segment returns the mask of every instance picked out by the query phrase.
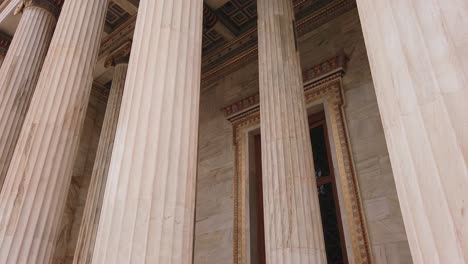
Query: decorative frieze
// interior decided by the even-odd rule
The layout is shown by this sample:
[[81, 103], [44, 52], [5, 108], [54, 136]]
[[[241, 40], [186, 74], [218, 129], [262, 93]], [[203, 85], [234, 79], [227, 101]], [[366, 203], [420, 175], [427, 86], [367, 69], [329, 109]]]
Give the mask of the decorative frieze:
[[[312, 83], [330, 76], [336, 74], [343, 75], [346, 69], [347, 59], [346, 55], [343, 53], [341, 53], [336, 56], [327, 60], [308, 69], [303, 71], [303, 81], [305, 85]], [[240, 114], [253, 108], [258, 107], [260, 99], [259, 94], [257, 93], [225, 107], [222, 110], [227, 118], [231, 120]]]
[[[210, 82], [214, 80], [218, 77], [234, 71], [258, 59], [257, 48], [257, 30], [254, 28], [233, 39], [221, 47], [203, 56], [202, 69], [202, 82]], [[325, 7], [300, 18], [297, 22], [297, 29], [299, 36], [301, 36], [336, 17], [354, 8], [355, 8], [355, 0], [336, 0], [325, 6]], [[115, 30], [102, 41], [100, 53], [101, 58], [112, 52], [112, 50], [118, 47], [123, 43], [129, 40], [133, 35], [136, 22], [136, 14]], [[297, 1], [294, 8], [300, 8], [306, 1]], [[214, 19], [210, 19], [211, 23], [215, 22]]]
[[[202, 65], [202, 80], [205, 82], [210, 82], [215, 80], [219, 77], [230, 73], [245, 65], [254, 61], [258, 58], [257, 29], [254, 28], [221, 47], [209, 53], [204, 55]], [[296, 25], [297, 33], [299, 37], [330, 21], [334, 18], [356, 7], [355, 0], [336, 0], [322, 8], [303, 17], [297, 20]], [[297, 7], [305, 1], [297, 1], [295, 7]]]
[[[343, 72], [337, 72], [311, 82], [304, 86], [304, 96], [306, 105], [324, 104], [329, 117], [330, 123], [326, 125], [331, 131], [334, 143], [332, 147], [337, 155], [336, 164], [336, 177], [339, 177], [341, 182], [339, 191], [348, 199], [344, 200], [344, 212], [349, 220], [348, 224], [351, 240], [351, 246], [353, 250], [354, 263], [365, 264], [373, 263], [369, 243], [369, 239], [360, 195], [358, 179], [354, 167], [354, 162], [351, 155], [352, 151], [346, 125], [346, 118], [344, 110], [345, 102], [342, 84]], [[233, 126], [233, 135], [235, 171], [234, 182], [234, 232], [233, 237], [234, 243], [234, 263], [247, 263], [247, 233], [246, 218], [248, 205], [245, 199], [247, 190], [248, 155], [247, 144], [248, 132], [260, 124], [259, 104], [233, 116], [229, 119]]]

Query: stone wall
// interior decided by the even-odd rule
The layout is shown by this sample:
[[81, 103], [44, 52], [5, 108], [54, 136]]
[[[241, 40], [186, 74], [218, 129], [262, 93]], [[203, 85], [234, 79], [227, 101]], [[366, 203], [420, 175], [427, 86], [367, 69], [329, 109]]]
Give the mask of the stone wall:
[[74, 252], [78, 236], [81, 221], [92, 172], [105, 110], [107, 97], [101, 92], [93, 89], [87, 111], [85, 122], [78, 152], [73, 171], [73, 175], [65, 208], [61, 223], [60, 229], [53, 261], [53, 264], [72, 264]]
[[[361, 29], [357, 10], [353, 10], [301, 37], [299, 44], [303, 69], [309, 68], [333, 56], [343, 50], [349, 57], [348, 69], [343, 81], [345, 91], [346, 105], [345, 109], [354, 159], [369, 233], [372, 254], [376, 263], [412, 263], [398, 201], [387, 149]], [[195, 239], [195, 264], [232, 263], [233, 245], [233, 195], [234, 159], [232, 140], [232, 127], [219, 109], [225, 106], [258, 92], [258, 70], [257, 61], [213, 83], [202, 87], [200, 117], [199, 163], [197, 194]]]

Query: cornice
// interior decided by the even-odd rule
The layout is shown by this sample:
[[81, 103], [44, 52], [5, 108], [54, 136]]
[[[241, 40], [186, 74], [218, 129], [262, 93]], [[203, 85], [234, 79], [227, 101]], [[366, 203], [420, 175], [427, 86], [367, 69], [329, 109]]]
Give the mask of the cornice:
[[[258, 59], [258, 54], [257, 29], [255, 28], [222, 47], [204, 56], [202, 60], [202, 81], [206, 84], [217, 79], [221, 76], [236, 70], [245, 65]], [[356, 7], [355, 0], [338, 0], [333, 2], [321, 9], [308, 15], [297, 21], [297, 28], [298, 36], [300, 37], [335, 18]]]
[[[312, 67], [303, 71], [303, 82], [306, 88], [311, 83], [316, 83], [320, 84], [322, 80], [327, 79], [331, 76], [337, 77], [334, 75], [343, 76], [346, 70], [347, 58], [343, 52], [338, 55]], [[258, 108], [260, 98], [258, 93], [254, 94], [221, 109], [224, 113], [227, 119], [231, 121], [235, 119], [240, 115], [241, 115], [245, 112], [248, 112], [254, 109]]]
[[119, 27], [103, 39], [101, 43], [101, 48], [99, 54], [100, 57], [105, 56], [103, 55], [112, 53], [115, 49], [120, 47], [124, 43], [132, 39], [133, 34], [134, 30], [136, 24], [137, 14], [135, 14]]
[[[202, 61], [202, 73], [201, 80], [205, 85], [218, 79], [223, 75], [228, 74], [258, 59], [257, 29], [253, 28], [245, 33], [222, 46], [203, 56]], [[356, 0], [336, 0], [316, 12], [312, 12], [297, 21], [297, 27], [298, 35], [302, 36], [318, 27], [328, 22], [338, 16], [356, 7]], [[136, 23], [137, 15], [134, 15], [126, 22], [102, 40], [100, 52], [100, 58], [107, 56], [124, 43], [132, 39], [133, 34]], [[296, 6], [303, 4], [306, 0], [296, 2]]]

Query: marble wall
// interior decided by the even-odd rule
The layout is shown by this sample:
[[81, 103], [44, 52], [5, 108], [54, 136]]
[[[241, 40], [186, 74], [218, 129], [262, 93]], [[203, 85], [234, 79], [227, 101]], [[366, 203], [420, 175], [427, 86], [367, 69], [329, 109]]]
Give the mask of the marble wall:
[[53, 264], [71, 264], [72, 262], [79, 231], [81, 221], [93, 167], [103, 120], [106, 106], [107, 95], [98, 90], [93, 89], [88, 107], [84, 126], [77, 157], [75, 162], [72, 179], [65, 209], [62, 219], [54, 257]]
[[[347, 72], [343, 80], [346, 102], [345, 109], [354, 159], [361, 191], [370, 240], [372, 254], [376, 263], [408, 263], [412, 262], [399, 205], [374, 89], [357, 10], [353, 10], [301, 37], [299, 43], [302, 67], [307, 69], [331, 57], [344, 50], [350, 59]], [[226, 120], [220, 109], [225, 106], [258, 92], [258, 68], [256, 61], [216, 82], [202, 86], [200, 118], [199, 166], [198, 177], [195, 240], [195, 264], [232, 263], [233, 237], [233, 187], [234, 167], [231, 124]]]

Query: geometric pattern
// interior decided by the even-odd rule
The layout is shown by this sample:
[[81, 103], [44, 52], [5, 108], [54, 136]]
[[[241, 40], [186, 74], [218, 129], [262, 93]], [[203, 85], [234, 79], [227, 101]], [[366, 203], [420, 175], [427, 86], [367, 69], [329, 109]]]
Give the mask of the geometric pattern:
[[110, 2], [109, 5], [108, 11], [106, 15], [106, 23], [110, 28], [114, 29], [121, 25], [123, 23], [129, 18], [130, 18], [130, 14], [128, 13], [123, 9], [119, 6], [113, 2]]
[[237, 32], [241, 33], [255, 26], [257, 17], [257, 7], [256, 0], [231, 0], [221, 7], [218, 11], [221, 16], [229, 21], [229, 23], [235, 26]]

